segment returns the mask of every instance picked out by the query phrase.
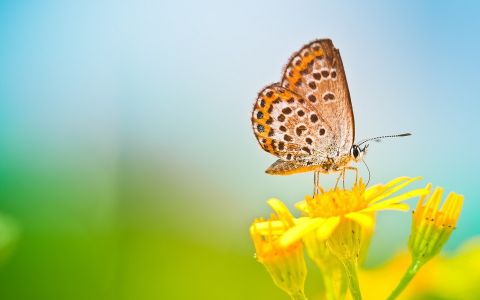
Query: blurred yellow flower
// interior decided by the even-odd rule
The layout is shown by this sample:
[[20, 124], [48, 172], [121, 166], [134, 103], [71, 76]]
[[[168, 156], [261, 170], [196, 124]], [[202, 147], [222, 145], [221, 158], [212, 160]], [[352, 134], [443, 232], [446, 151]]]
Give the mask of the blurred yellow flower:
[[[480, 292], [480, 285], [478, 284], [480, 276], [480, 238], [477, 237], [465, 243], [457, 250], [453, 253], [438, 255], [422, 268], [422, 271], [417, 274], [415, 278], [402, 293], [397, 299], [446, 299], [467, 300], [479, 298]], [[374, 268], [360, 270], [359, 275], [362, 285], [363, 295], [365, 299], [374, 300], [384, 300], [392, 287], [400, 280], [410, 259], [408, 253], [404, 252], [395, 256], [387, 262]]]
[[256, 249], [256, 257], [259, 262], [263, 264], [271, 276], [276, 285], [290, 295], [292, 299], [306, 299], [304, 292], [304, 287], [307, 271], [304, 256], [302, 242], [293, 243], [286, 247], [279, 246], [279, 238], [287, 230], [294, 225], [294, 219], [283, 203], [276, 199], [271, 199], [267, 202], [277, 214], [273, 214], [269, 220], [259, 219], [255, 220], [250, 229], [250, 233]]

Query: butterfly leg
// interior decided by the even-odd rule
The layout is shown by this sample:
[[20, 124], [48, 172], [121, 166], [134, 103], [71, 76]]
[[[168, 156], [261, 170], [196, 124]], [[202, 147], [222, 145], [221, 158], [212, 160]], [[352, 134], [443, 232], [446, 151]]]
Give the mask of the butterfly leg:
[[314, 174], [314, 195], [319, 194], [325, 192], [320, 184], [320, 176], [321, 172], [319, 171], [315, 171]]
[[323, 191], [320, 185], [320, 172], [316, 171], [314, 171], [314, 188], [313, 195], [319, 194], [320, 191]]
[[337, 189], [340, 179], [340, 177], [341, 179], [343, 174], [344, 176], [344, 171], [343, 169], [338, 171], [340, 171], [339, 177], [338, 175], [335, 186], [335, 189]]

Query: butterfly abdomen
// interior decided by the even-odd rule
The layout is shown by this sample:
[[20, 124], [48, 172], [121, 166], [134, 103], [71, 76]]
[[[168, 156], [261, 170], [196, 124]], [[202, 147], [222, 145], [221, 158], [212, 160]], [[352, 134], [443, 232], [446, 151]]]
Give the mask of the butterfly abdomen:
[[279, 159], [268, 168], [265, 172], [271, 175], [289, 175], [293, 174], [306, 172], [313, 171], [317, 170], [319, 168], [318, 164], [317, 166], [312, 164], [308, 166], [305, 162], [293, 161], [287, 161]]

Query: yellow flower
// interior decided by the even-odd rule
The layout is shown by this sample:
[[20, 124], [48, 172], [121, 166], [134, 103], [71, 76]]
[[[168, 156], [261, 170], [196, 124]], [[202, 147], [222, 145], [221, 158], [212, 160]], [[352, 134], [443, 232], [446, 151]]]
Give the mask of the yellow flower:
[[[424, 263], [434, 256], [439, 253], [443, 246], [449, 238], [457, 223], [463, 204], [463, 196], [452, 192], [447, 197], [441, 209], [440, 205], [443, 189], [437, 187], [428, 199], [426, 194], [419, 201], [416, 209], [413, 214], [412, 229], [409, 241], [409, 248], [414, 260], [418, 260]], [[426, 187], [429, 191], [431, 188], [431, 183]]]
[[293, 227], [288, 230], [280, 239], [281, 246], [286, 247], [300, 240], [307, 234], [314, 232], [318, 238], [324, 240], [328, 239], [341, 222], [352, 221], [358, 224], [367, 230], [372, 230], [374, 225], [374, 213], [381, 210], [396, 210], [407, 211], [409, 206], [401, 202], [413, 197], [425, 195], [428, 191], [424, 188], [417, 189], [389, 198], [395, 193], [420, 178], [399, 177], [384, 185], [376, 185], [367, 189], [361, 179], [351, 190], [340, 189], [336, 188], [313, 196], [315, 197], [306, 196], [305, 200], [295, 206], [307, 217], [299, 218]]
[[286, 247], [280, 246], [279, 239], [286, 231], [294, 225], [295, 220], [283, 203], [276, 199], [271, 199], [267, 202], [277, 214], [273, 214], [269, 220], [258, 219], [254, 221], [250, 228], [250, 233], [256, 249], [256, 257], [259, 262], [262, 263], [270, 274], [275, 284], [294, 299], [306, 299], [304, 293], [304, 287], [307, 271], [304, 258], [303, 247], [301, 242], [292, 243]]

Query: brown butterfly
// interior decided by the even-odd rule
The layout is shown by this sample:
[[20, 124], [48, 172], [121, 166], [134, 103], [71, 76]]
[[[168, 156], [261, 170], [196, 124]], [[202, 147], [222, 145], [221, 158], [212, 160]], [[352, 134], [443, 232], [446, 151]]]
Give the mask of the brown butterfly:
[[[261, 147], [266, 151], [280, 158], [265, 171], [269, 174], [284, 175], [310, 171], [321, 173], [344, 172], [346, 168], [356, 169], [348, 166], [351, 161], [361, 161], [369, 144], [362, 147], [360, 145], [372, 139], [366, 140], [358, 144], [354, 144], [355, 132], [354, 116], [347, 82], [339, 50], [335, 48], [330, 38], [311, 42], [292, 55], [284, 71], [281, 83], [274, 83], [264, 88], [259, 94], [254, 106], [251, 119], [254, 133]], [[397, 136], [406, 136], [411, 134], [406, 133]], [[372, 138], [376, 140], [384, 137]]]

